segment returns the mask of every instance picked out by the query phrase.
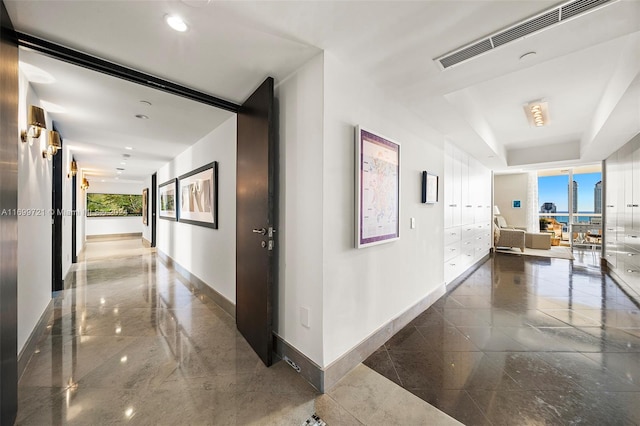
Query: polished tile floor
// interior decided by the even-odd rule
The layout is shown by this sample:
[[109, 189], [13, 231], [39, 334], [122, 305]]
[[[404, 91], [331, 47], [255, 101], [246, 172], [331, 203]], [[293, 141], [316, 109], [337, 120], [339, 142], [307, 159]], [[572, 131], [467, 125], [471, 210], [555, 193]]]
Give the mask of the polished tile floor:
[[593, 425], [640, 424], [640, 310], [637, 303], [598, 268], [599, 259], [589, 252], [575, 253], [576, 261], [497, 254], [392, 338], [363, 363], [466, 425], [584, 424]]
[[315, 412], [330, 425], [391, 425], [420, 424], [459, 425], [455, 420], [362, 364], [346, 376], [327, 394], [321, 395], [282, 360], [270, 368], [266, 368], [237, 331], [233, 318], [206, 297], [183, 283], [175, 271], [158, 260], [153, 250], [142, 249], [140, 239], [114, 241], [92, 241], [87, 243], [84, 255], [64, 282], [67, 289], [55, 296], [55, 309], [19, 382], [19, 402], [17, 424], [39, 426], [65, 424], [96, 425], [111, 424], [190, 425], [300, 425]]

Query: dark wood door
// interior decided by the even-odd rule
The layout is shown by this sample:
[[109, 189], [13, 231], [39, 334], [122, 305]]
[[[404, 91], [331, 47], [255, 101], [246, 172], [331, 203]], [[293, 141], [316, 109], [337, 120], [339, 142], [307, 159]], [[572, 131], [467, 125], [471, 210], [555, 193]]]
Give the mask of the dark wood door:
[[151, 177], [151, 236], [150, 247], [156, 247], [156, 211], [157, 205], [156, 207], [157, 181], [157, 174], [153, 173]]
[[237, 231], [236, 284], [236, 321], [238, 329], [266, 365], [272, 365], [272, 313], [275, 276], [274, 215], [275, 200], [276, 146], [274, 123], [274, 81], [269, 77], [247, 100], [241, 107], [237, 119], [237, 216], [236, 227]]

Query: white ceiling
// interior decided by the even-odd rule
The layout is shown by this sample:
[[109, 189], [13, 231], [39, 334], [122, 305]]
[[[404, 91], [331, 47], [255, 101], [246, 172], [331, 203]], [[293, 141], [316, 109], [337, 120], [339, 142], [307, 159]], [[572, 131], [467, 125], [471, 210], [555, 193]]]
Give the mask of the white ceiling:
[[[243, 1], [231, 2], [187, 1], [87, 2], [4, 0], [16, 29], [66, 45], [238, 103], [243, 101], [268, 74], [280, 81], [323, 49], [360, 70], [390, 96], [493, 169], [505, 169], [511, 159], [518, 158], [518, 167], [523, 167], [522, 159], [543, 166], [599, 161], [623, 143], [610, 137], [624, 138], [640, 131], [640, 108], [636, 100], [640, 62], [640, 0], [620, 0], [501, 47], [469, 61], [443, 71], [432, 59], [559, 4], [540, 0], [500, 1]], [[539, 98], [548, 100], [551, 122], [547, 128], [530, 128], [521, 105]], [[162, 18], [167, 13], [179, 13], [191, 27], [185, 34], [169, 30]], [[547, 147], [543, 159], [528, 154], [540, 146]], [[520, 62], [520, 55], [530, 51], [538, 52], [534, 57]], [[110, 124], [106, 128], [120, 128], [129, 133], [129, 128]]]
[[[19, 54], [23, 70], [63, 138], [65, 148], [70, 149], [87, 176], [94, 176], [107, 180], [138, 181], [149, 175], [207, 134], [233, 114], [216, 108], [53, 59], [22, 48]], [[149, 119], [138, 119], [135, 115], [146, 115]], [[124, 169], [118, 174], [118, 168]]]

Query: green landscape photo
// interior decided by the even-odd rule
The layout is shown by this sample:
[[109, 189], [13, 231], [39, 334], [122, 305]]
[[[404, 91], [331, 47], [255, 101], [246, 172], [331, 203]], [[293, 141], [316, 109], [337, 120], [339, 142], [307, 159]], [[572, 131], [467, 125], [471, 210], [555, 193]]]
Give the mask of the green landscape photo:
[[132, 216], [142, 216], [142, 195], [132, 194], [105, 194], [91, 193], [87, 195], [87, 217], [94, 217]]

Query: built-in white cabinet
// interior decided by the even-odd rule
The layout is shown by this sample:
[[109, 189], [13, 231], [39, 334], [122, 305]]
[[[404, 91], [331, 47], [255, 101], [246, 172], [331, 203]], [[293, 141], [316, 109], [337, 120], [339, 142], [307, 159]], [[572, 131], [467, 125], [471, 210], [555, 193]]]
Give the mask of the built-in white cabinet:
[[605, 161], [605, 219], [604, 236], [605, 242], [604, 255], [609, 267], [616, 275], [637, 292], [640, 293], [640, 133]]
[[478, 261], [488, 254], [492, 245], [491, 236], [491, 171], [485, 167], [475, 159], [453, 145], [448, 143], [445, 147], [444, 198], [444, 279], [447, 284], [453, 281]]

